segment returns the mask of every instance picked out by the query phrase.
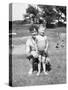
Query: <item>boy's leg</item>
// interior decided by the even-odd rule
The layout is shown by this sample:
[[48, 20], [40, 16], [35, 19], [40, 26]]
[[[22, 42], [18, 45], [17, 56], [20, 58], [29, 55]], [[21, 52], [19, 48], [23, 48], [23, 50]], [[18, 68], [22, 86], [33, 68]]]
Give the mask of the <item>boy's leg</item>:
[[41, 68], [41, 55], [39, 55], [39, 59], [38, 68], [37, 76], [39, 76]]
[[42, 59], [43, 71], [45, 75], [49, 75], [48, 74], [46, 71], [46, 65], [45, 58], [46, 57], [42, 56]]
[[49, 55], [47, 50], [47, 52], [45, 54], [46, 59], [46, 63], [50, 61]]
[[51, 69], [51, 62], [48, 52], [45, 54], [46, 60], [46, 71], [50, 71]]

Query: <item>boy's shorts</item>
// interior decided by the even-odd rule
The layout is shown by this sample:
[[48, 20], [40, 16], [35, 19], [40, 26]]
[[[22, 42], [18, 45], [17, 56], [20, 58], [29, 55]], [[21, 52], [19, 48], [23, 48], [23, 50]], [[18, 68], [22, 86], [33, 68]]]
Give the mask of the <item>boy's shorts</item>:
[[45, 53], [44, 51], [39, 51], [39, 55], [46, 57], [48, 57], [48, 52]]
[[29, 59], [29, 61], [31, 61], [33, 63], [38, 63], [39, 62], [38, 58], [34, 58], [33, 55], [31, 55], [26, 58]]

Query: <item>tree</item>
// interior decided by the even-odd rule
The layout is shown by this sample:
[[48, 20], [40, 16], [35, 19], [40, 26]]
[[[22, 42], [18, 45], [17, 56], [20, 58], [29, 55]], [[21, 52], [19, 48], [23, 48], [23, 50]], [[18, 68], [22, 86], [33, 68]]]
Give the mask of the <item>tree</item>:
[[[66, 20], [66, 6], [56, 6], [56, 9], [58, 13], [57, 14], [58, 20], [60, 18], [64, 20], [65, 22]], [[64, 14], [64, 17], [61, 15]]]
[[[56, 21], [60, 22], [58, 21], [62, 20], [66, 21], [66, 7], [64, 6], [58, 6], [44, 5], [37, 5], [37, 8], [31, 5], [29, 5], [29, 6], [26, 10], [26, 15], [24, 15], [25, 19], [29, 19], [30, 21], [30, 22], [34, 23], [38, 23], [38, 24], [43, 23], [52, 24], [50, 23], [55, 21], [57, 23]], [[64, 13], [64, 17], [62, 16]], [[41, 11], [39, 9], [40, 7]]]
[[[47, 24], [50, 24], [55, 18], [56, 20], [56, 12], [53, 10], [54, 6], [46, 5], [38, 5], [42, 10], [43, 15], [41, 16], [46, 20]], [[44, 12], [44, 13], [43, 14], [43, 12]]]
[[36, 23], [37, 16], [39, 12], [37, 8], [32, 6], [33, 5], [28, 5], [30, 6], [26, 9], [26, 14], [27, 12], [29, 19], [32, 21], [30, 22]]

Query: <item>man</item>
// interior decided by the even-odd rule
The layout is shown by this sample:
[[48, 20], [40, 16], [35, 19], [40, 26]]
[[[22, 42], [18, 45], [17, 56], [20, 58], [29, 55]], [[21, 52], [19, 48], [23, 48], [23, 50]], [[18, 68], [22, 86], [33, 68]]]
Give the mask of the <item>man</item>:
[[26, 42], [26, 53], [27, 57], [29, 60], [31, 64], [30, 69], [28, 73], [30, 75], [32, 75], [33, 69], [33, 65], [35, 62], [38, 63], [38, 57], [37, 50], [36, 46], [37, 48], [36, 43], [36, 36], [38, 32], [38, 27], [34, 25], [30, 25], [32, 26], [29, 28], [30, 34], [31, 32], [31, 36]]

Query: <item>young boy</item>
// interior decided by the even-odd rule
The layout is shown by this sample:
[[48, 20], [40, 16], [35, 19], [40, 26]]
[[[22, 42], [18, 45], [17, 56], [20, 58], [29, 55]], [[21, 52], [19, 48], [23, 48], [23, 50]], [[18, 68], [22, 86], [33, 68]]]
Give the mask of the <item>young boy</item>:
[[41, 68], [41, 64], [42, 62], [43, 70], [44, 74], [47, 75], [48, 73], [46, 71], [46, 64], [45, 66], [46, 61], [48, 61], [49, 60], [48, 55], [47, 49], [48, 51], [48, 45], [47, 36], [43, 35], [45, 34], [45, 27], [42, 25], [41, 24], [38, 30], [38, 35], [36, 37], [37, 48], [39, 61], [38, 68], [37, 76], [39, 76]]

